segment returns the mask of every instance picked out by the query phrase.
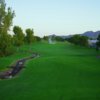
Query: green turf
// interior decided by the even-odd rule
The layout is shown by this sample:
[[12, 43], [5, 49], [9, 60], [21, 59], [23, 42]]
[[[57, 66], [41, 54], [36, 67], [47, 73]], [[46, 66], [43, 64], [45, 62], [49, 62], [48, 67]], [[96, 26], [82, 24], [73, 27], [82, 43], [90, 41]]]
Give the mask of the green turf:
[[[100, 100], [100, 58], [95, 57], [97, 55], [95, 50], [93, 49], [76, 46], [66, 43], [49, 44], [47, 43], [36, 43], [32, 45], [31, 46], [31, 50], [40, 54], [40, 57], [31, 60], [26, 63], [26, 68], [21, 71], [15, 78], [6, 80], [0, 80], [0, 100]], [[22, 51], [28, 51], [30, 46], [26, 45], [22, 47], [21, 47], [19, 52], [9, 57], [0, 58], [0, 69], [4, 69], [9, 64], [17, 59], [25, 57], [30, 55], [30, 53], [24, 52], [22, 54]]]

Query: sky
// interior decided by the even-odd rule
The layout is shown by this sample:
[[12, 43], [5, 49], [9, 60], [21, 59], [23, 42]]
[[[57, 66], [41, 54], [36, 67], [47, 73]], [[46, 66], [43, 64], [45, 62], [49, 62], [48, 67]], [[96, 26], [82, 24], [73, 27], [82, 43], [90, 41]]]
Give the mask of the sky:
[[27, 29], [28, 28], [33, 28], [35, 33], [35, 35], [42, 36], [52, 34], [61, 35], [78, 34], [83, 33], [86, 31], [96, 31], [100, 30], [100, 0], [5, 0], [7, 5], [8, 6], [9, 6], [14, 10], [16, 15], [13, 21], [13, 25], [17, 25], [23, 28], [23, 30]]

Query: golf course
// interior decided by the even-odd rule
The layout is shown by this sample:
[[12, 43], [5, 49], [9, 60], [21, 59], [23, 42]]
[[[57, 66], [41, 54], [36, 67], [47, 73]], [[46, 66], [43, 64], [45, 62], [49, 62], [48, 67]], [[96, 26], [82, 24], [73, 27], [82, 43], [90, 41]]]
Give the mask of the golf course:
[[14, 77], [10, 79], [0, 79], [0, 100], [100, 100], [100, 58], [99, 53], [97, 53], [95, 49], [84, 47], [77, 46], [69, 43], [67, 42], [58, 42], [54, 44], [50, 44], [46, 42], [39, 42], [29, 45], [25, 45], [21, 46], [17, 52], [10, 56], [4, 57], [0, 57], [0, 72], [4, 71], [2, 70], [7, 70], [8, 66], [20, 59], [30, 56], [31, 56], [31, 52], [39, 53], [39, 57], [29, 60], [24, 64], [25, 68], [24, 68]]

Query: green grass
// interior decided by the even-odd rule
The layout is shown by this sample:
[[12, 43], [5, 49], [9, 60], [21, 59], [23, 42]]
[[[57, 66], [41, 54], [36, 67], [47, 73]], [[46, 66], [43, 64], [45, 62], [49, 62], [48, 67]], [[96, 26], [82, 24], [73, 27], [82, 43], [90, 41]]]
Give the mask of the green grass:
[[[97, 55], [94, 49], [87, 48], [76, 46], [66, 43], [49, 44], [47, 43], [36, 43], [31, 46], [31, 48], [34, 52], [38, 52], [40, 55], [40, 57], [29, 61], [26, 64], [26, 68], [21, 71], [15, 78], [6, 80], [0, 80], [0, 100], [100, 100], [100, 60], [95, 56]], [[9, 57], [0, 58], [0, 70], [4, 69], [7, 65], [11, 64], [11, 62], [15, 61], [18, 59], [29, 56], [31, 54], [26, 52], [22, 52], [24, 53], [19, 52]], [[29, 47], [30, 46], [26, 45], [22, 47], [21, 46], [20, 50], [25, 50], [25, 51], [29, 50]]]

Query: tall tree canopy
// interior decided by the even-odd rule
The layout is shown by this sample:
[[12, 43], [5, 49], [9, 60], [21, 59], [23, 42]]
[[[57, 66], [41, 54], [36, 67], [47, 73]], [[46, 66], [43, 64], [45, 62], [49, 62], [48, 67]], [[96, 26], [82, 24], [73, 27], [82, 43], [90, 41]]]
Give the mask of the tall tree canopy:
[[13, 19], [15, 14], [14, 11], [13, 12], [9, 6], [6, 10], [6, 5], [5, 0], [0, 0], [0, 29], [2, 29], [2, 31], [7, 33], [7, 32], [12, 24]]
[[26, 40], [28, 44], [31, 44], [34, 40], [34, 33], [33, 29], [28, 29], [30, 28], [26, 29]]
[[0, 0], [0, 56], [8, 55], [10, 52], [11, 51], [10, 47], [12, 46], [11, 40], [11, 36], [8, 34], [8, 30], [9, 30], [11, 25], [12, 25], [13, 20], [15, 13], [14, 15], [14, 11], [12, 11], [10, 7], [8, 8], [6, 8], [6, 5], [5, 0]]
[[13, 30], [14, 34], [14, 45], [16, 46], [20, 46], [24, 44], [24, 34], [22, 29], [20, 29], [22, 28], [18, 26], [14, 26]]

